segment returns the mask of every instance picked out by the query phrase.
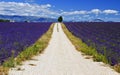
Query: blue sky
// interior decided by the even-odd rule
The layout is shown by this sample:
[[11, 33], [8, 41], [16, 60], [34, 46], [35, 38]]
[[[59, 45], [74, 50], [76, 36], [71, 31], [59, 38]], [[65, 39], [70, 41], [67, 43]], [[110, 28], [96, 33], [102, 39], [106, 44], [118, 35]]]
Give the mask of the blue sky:
[[4, 14], [13, 15], [17, 15], [34, 16], [47, 17], [56, 18], [61, 15], [62, 16], [63, 16], [65, 20], [71, 20], [80, 21], [96, 19], [97, 18], [102, 19], [106, 21], [120, 21], [120, 0], [0, 0], [0, 14], [6, 15]]

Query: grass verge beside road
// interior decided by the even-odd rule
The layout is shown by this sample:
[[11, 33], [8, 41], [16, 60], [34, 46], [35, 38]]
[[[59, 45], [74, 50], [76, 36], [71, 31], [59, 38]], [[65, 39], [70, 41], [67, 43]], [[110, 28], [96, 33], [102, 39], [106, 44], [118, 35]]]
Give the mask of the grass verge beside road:
[[[103, 55], [98, 53], [96, 49], [90, 46], [89, 46], [83, 42], [82, 41], [81, 39], [73, 35], [66, 27], [63, 23], [61, 23], [62, 25], [63, 30], [69, 39], [78, 51], [80, 51], [86, 55], [90, 56], [91, 57], [92, 55], [93, 60], [99, 62], [103, 62], [107, 64], [109, 64], [108, 60], [107, 60], [106, 56]], [[114, 69], [118, 72], [120, 72], [120, 64], [118, 65], [113, 66]], [[89, 57], [88, 56], [88, 58], [89, 58]]]
[[22, 51], [15, 59], [14, 57], [14, 53], [13, 51], [12, 57], [10, 57], [7, 61], [6, 60], [0, 68], [0, 75], [3, 73], [5, 73], [2, 75], [6, 74], [4, 75], [7, 75], [7, 70], [8, 72], [9, 68], [15, 67], [16, 65], [20, 65], [23, 61], [31, 59], [32, 57], [43, 52], [44, 50], [48, 45], [51, 38], [52, 32], [53, 32], [54, 22], [50, 27], [48, 31], [44, 34], [43, 33], [42, 37], [39, 37], [41, 38], [37, 40], [39, 41], [37, 41], [31, 46]]

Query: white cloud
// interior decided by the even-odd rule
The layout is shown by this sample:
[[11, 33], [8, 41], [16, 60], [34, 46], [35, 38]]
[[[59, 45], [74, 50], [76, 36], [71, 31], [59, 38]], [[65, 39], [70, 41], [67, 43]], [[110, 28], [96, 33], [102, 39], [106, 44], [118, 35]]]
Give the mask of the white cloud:
[[102, 12], [100, 11], [102, 10], [97, 9], [93, 9], [89, 12], [97, 15]]
[[66, 12], [62, 12], [62, 15], [78, 15], [83, 14], [81, 15], [87, 14], [87, 11], [82, 10], [80, 11], [76, 11]]
[[118, 14], [118, 11], [116, 10], [103, 10], [103, 11], [99, 9], [93, 9], [89, 11], [85, 10], [73, 11], [68, 12], [64, 11], [60, 14], [63, 15], [68, 16], [71, 15], [69, 16], [74, 15], [84, 15], [95, 14], [97, 16], [100, 14]]
[[118, 14], [118, 12], [119, 11], [115, 10], [107, 9], [109, 10], [104, 10], [103, 13], [108, 14]]
[[42, 8], [50, 8], [52, 6], [49, 4], [45, 4], [47, 5], [41, 5]]
[[57, 15], [58, 13], [53, 11], [49, 9], [49, 8], [53, 7], [49, 4], [41, 5], [34, 4], [24, 3], [10, 2], [0, 2], [0, 14], [7, 15], [18, 15], [33, 16], [43, 16], [41, 17], [47, 16], [45, 17], [49, 16], [49, 17], [53, 15]]

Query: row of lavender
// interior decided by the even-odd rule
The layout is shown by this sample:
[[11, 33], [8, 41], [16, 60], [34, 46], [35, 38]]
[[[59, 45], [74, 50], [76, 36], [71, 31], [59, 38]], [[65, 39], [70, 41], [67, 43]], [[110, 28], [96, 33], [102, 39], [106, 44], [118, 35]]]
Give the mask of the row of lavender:
[[16, 56], [23, 50], [29, 46], [33, 44], [46, 32], [49, 28], [51, 24], [52, 23], [0, 23], [0, 62], [2, 62], [8, 58], [12, 56], [11, 55], [13, 50], [15, 51], [15, 56]]
[[120, 23], [112, 23], [108, 22], [110, 23], [105, 22], [107, 23], [103, 22], [104, 23], [98, 22], [76, 22], [72, 23], [68, 22], [70, 23], [65, 23], [66, 26], [69, 30], [70, 31], [76, 36], [78, 37], [89, 46], [91, 46], [95, 47], [98, 52], [106, 56], [108, 60], [111, 65], [116, 65], [114, 64], [120, 63]]

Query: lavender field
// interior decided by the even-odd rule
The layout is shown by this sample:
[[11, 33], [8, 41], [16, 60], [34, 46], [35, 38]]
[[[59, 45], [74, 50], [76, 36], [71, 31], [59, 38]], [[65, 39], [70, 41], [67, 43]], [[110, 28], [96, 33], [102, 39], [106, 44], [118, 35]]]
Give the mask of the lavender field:
[[19, 23], [15, 22], [17, 23], [0, 23], [0, 61], [1, 63], [5, 61], [7, 58], [11, 57], [12, 53], [13, 50], [15, 52], [15, 56], [16, 56], [22, 51], [36, 42], [49, 28], [51, 24], [52, 23]]
[[107, 22], [71, 22], [73, 23], [69, 22], [64, 24], [66, 25], [67, 29], [68, 28], [70, 32], [74, 34], [74, 35], [78, 37], [89, 46], [93, 46], [92, 47], [96, 48], [97, 52], [104, 55], [108, 60], [111, 65], [114, 65], [120, 63], [120, 23], [118, 22], [119, 23], [115, 22], [117, 23]]

